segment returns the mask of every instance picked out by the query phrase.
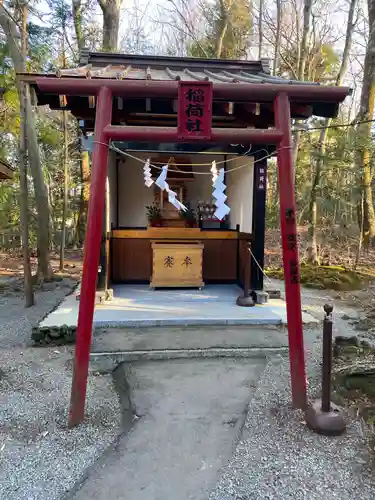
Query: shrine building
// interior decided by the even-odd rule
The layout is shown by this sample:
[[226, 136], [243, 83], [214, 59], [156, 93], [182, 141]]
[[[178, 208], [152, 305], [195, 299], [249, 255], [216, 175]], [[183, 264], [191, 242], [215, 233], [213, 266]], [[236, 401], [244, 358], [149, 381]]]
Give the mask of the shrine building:
[[[351, 89], [285, 79], [271, 75], [268, 61], [242, 61], [129, 55], [82, 51], [79, 67], [48, 74], [21, 74], [21, 79], [30, 86], [33, 102], [39, 106], [47, 105], [54, 110], [68, 110], [78, 119], [84, 137], [83, 146], [93, 151], [89, 207], [77, 331], [77, 341], [73, 380], [70, 421], [71, 426], [82, 420], [97, 283], [105, 291], [113, 285], [143, 284], [152, 288], [156, 298], [159, 289], [196, 288], [201, 289], [210, 284], [238, 285], [257, 302], [265, 301], [263, 274], [267, 179], [267, 161], [274, 156], [277, 160], [280, 204], [280, 215], [292, 384], [293, 405], [303, 408], [306, 403], [306, 392], [293, 167], [292, 119], [306, 120], [313, 116], [333, 119]], [[258, 307], [248, 309], [248, 317]]]

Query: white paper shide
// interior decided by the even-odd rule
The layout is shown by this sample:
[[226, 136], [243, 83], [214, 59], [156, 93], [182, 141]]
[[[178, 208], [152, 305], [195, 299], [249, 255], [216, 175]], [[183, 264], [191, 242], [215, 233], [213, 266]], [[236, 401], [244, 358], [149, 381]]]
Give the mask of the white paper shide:
[[151, 187], [151, 186], [154, 182], [152, 179], [151, 173], [150, 160], [151, 159], [147, 159], [143, 169], [144, 173], [144, 178], [145, 184], [147, 187]]
[[168, 165], [162, 166], [162, 170], [158, 178], [156, 179], [155, 184], [162, 190], [163, 190], [167, 191], [168, 195], [168, 200], [176, 209], [186, 211], [187, 207], [180, 202], [177, 198], [177, 193], [170, 189], [168, 184], [166, 181], [167, 176], [168, 172]]
[[[213, 171], [214, 165], [211, 170], [213, 174], [213, 189], [214, 187], [213, 196], [215, 199], [216, 210], [214, 214], [219, 220], [221, 220], [230, 213], [230, 209], [228, 205], [224, 204], [227, 199], [227, 195], [223, 192], [226, 190], [226, 186], [224, 183], [224, 168], [221, 168], [218, 173]], [[216, 163], [215, 168], [216, 170]]]

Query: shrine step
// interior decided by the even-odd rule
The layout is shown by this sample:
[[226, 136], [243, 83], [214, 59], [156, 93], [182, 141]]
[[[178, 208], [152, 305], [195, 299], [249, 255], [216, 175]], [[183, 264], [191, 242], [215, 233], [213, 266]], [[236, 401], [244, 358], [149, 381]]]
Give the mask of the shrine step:
[[177, 326], [170, 327], [116, 328], [103, 328], [95, 330], [92, 341], [92, 352], [144, 351], [224, 348], [240, 349], [257, 348], [279, 348], [288, 346], [287, 329], [282, 326], [265, 325], [257, 326], [221, 326], [216, 326], [185, 327]]

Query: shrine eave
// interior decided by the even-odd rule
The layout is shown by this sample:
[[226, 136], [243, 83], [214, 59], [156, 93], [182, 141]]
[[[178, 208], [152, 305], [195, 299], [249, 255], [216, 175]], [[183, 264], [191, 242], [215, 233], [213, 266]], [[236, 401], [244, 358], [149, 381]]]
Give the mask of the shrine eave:
[[7, 180], [13, 178], [14, 172], [15, 169], [7, 162], [3, 160], [0, 160], [0, 180]]
[[[123, 96], [141, 98], [167, 98], [172, 99], [177, 98], [179, 81], [119, 80], [98, 78], [86, 79], [74, 77], [36, 76], [29, 74], [23, 74], [21, 80], [35, 85], [40, 93], [77, 96], [95, 96], [103, 86], [109, 88], [113, 96], [119, 97]], [[291, 101], [309, 105], [317, 102], [342, 103], [347, 96], [351, 94], [351, 89], [347, 87], [309, 85], [258, 83], [215, 83], [213, 87], [213, 95], [215, 100], [252, 102], [272, 102], [279, 93], [286, 93]]]

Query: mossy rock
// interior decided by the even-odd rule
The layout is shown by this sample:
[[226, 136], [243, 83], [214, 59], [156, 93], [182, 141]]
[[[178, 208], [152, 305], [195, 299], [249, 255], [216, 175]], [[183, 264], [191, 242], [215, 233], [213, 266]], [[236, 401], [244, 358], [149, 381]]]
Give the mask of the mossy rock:
[[62, 345], [74, 343], [76, 339], [76, 327], [74, 326], [63, 325], [59, 327], [34, 327], [32, 330], [32, 339], [36, 345], [40, 346], [53, 345]]
[[360, 374], [353, 374], [343, 377], [342, 383], [347, 390], [359, 390], [363, 394], [371, 398], [371, 399], [375, 398], [375, 373], [371, 374], [373, 375], [367, 374], [366, 375]]

